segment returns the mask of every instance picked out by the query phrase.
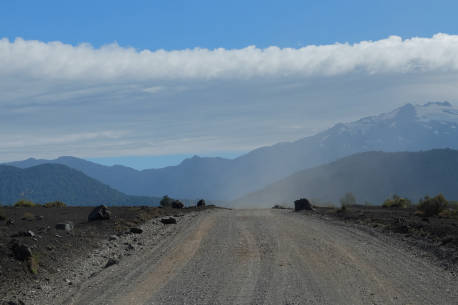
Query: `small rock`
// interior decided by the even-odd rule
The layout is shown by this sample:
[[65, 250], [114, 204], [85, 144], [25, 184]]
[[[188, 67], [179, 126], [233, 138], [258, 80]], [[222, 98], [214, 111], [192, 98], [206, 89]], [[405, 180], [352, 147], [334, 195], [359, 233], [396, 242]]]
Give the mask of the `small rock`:
[[133, 228], [130, 228], [130, 232], [135, 234], [139, 234], [143, 233], [143, 230], [139, 228], [135, 227], [131, 227]]
[[44, 218], [44, 216], [36, 216], [36, 218], [35, 216], [36, 220], [43, 220]]
[[55, 228], [57, 229], [55, 230], [64, 230], [68, 232], [72, 231], [74, 227], [74, 226], [72, 222], [68, 222], [64, 223], [60, 223], [56, 224]]
[[8, 225], [14, 225], [15, 224], [15, 220], [13, 218], [9, 218], [6, 223], [6, 225], [10, 226]]
[[63, 280], [69, 285], [72, 285], [73, 284], [72, 281], [71, 281], [68, 279]]
[[8, 305], [25, 305], [25, 303], [21, 300], [16, 301], [18, 302], [14, 301], [9, 301], [4, 304]]
[[104, 267], [105, 268], [107, 268], [116, 264], [119, 264], [119, 260], [118, 260], [114, 258], [110, 258]]
[[109, 241], [114, 241], [119, 239], [120, 238], [116, 235], [112, 235], [109, 237]]
[[26, 232], [27, 236], [31, 237], [35, 237], [35, 235], [33, 231], [29, 230]]
[[162, 218], [160, 221], [164, 224], [175, 224], [177, 223], [176, 219], [172, 217], [167, 217], [169, 218]]

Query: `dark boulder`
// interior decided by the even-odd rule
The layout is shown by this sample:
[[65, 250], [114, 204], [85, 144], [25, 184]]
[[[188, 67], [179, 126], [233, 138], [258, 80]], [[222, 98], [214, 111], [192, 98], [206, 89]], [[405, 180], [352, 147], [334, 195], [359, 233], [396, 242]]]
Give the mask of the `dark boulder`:
[[298, 200], [294, 201], [295, 211], [308, 210], [313, 210], [312, 206], [309, 200], [305, 198], [302, 198]]
[[135, 227], [131, 227], [133, 228], [130, 228], [130, 232], [135, 234], [139, 234], [143, 233], [143, 230], [139, 228]]
[[202, 208], [206, 206], [206, 203], [204, 199], [202, 199], [197, 202], [197, 206], [198, 208]]
[[172, 217], [167, 217], [169, 218], [162, 218], [161, 221], [163, 224], [175, 224], [177, 223], [176, 219]]
[[13, 241], [11, 244], [11, 249], [15, 258], [21, 261], [24, 261], [31, 257], [32, 257], [32, 252], [30, 248], [25, 245], [21, 244], [16, 241]]
[[172, 208], [176, 209], [180, 209], [184, 208], [184, 204], [180, 201], [178, 200], [176, 200], [172, 202]]
[[100, 205], [92, 210], [88, 217], [88, 221], [105, 220], [106, 220], [110, 219], [111, 215], [111, 211], [104, 205]]

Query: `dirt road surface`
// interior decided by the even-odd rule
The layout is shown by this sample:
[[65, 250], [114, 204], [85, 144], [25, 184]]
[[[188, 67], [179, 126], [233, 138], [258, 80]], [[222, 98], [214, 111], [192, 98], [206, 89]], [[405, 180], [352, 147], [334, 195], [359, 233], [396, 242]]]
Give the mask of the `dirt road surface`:
[[82, 283], [66, 295], [49, 301], [49, 303], [82, 305], [177, 304], [328, 304], [344, 305], [369, 304], [412, 304], [419, 305], [458, 304], [458, 280], [454, 275], [399, 247], [353, 228], [284, 210], [220, 210], [198, 216], [174, 235], [165, 238], [154, 247], [134, 256], [126, 257], [121, 263], [106, 270]]

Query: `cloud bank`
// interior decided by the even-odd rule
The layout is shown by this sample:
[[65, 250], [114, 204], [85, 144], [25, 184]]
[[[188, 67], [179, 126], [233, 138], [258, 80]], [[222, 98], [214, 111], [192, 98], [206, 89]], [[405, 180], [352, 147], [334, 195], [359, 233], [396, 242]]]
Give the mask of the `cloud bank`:
[[113, 44], [97, 48], [85, 43], [75, 46], [57, 42], [49, 42], [0, 39], [0, 152], [0, 162], [22, 159], [28, 157], [51, 158], [63, 155], [74, 155], [80, 157], [95, 157], [176, 154], [210, 154], [214, 152], [241, 152], [278, 142], [298, 139], [329, 127], [333, 124], [387, 111], [406, 103], [423, 103], [433, 100], [447, 100], [455, 104], [458, 99], [458, 35], [437, 34], [432, 37], [403, 39], [396, 36], [377, 41], [365, 41], [353, 44], [342, 43], [298, 48], [279, 48], [274, 46], [262, 49], [251, 46], [241, 49], [138, 50]]
[[438, 34], [430, 38], [413, 38], [404, 40], [396, 35], [377, 41], [365, 41], [354, 44], [341, 43], [319, 46], [312, 45], [300, 48], [279, 48], [274, 46], [262, 49], [251, 46], [241, 49], [230, 50], [221, 48], [212, 50], [198, 48], [173, 51], [158, 50], [154, 51], [120, 47], [116, 44], [107, 45], [97, 49], [88, 44], [74, 46], [57, 42], [26, 41], [19, 38], [12, 42], [5, 38], [0, 41], [0, 75], [4, 77], [14, 75], [34, 78], [101, 81], [132, 80], [159, 80], [226, 79], [297, 76], [313, 77], [318, 76], [334, 76], [357, 71], [371, 74], [382, 73], [403, 73], [423, 71], [458, 71], [458, 35]]

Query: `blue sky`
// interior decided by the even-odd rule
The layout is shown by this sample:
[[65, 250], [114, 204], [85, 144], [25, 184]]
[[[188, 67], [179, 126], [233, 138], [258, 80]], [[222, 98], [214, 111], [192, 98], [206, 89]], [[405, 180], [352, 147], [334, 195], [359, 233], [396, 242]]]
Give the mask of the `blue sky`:
[[395, 34], [402, 37], [429, 36], [441, 32], [452, 34], [457, 32], [456, 13], [458, 9], [458, 1], [393, 1], [389, 0], [351, 1], [322, 0], [318, 1], [240, 1], [236, 0], [230, 1], [89, 1], [34, 1], [14, 0], [0, 3], [0, 36], [12, 39], [18, 36], [28, 40], [57, 41], [72, 44], [87, 42], [99, 46], [117, 41], [121, 46], [132, 46], [139, 49], [179, 49], [199, 47], [208, 48], [241, 48], [250, 45], [255, 45], [262, 48], [274, 45], [281, 47], [294, 47], [312, 44], [331, 44], [335, 42], [356, 42], [364, 40], [378, 40]]
[[458, 51], [458, 3], [454, 1], [170, 1], [24, 1], [2, 1], [0, 7], [0, 161], [12, 161], [30, 157], [47, 158], [69, 155], [86, 158], [106, 164], [120, 163], [138, 168], [160, 167], [175, 164], [192, 155], [234, 157], [261, 146], [298, 139], [327, 128], [336, 123], [391, 110], [406, 103], [422, 103], [433, 100], [447, 100], [453, 103], [458, 99], [458, 60], [455, 55]]

